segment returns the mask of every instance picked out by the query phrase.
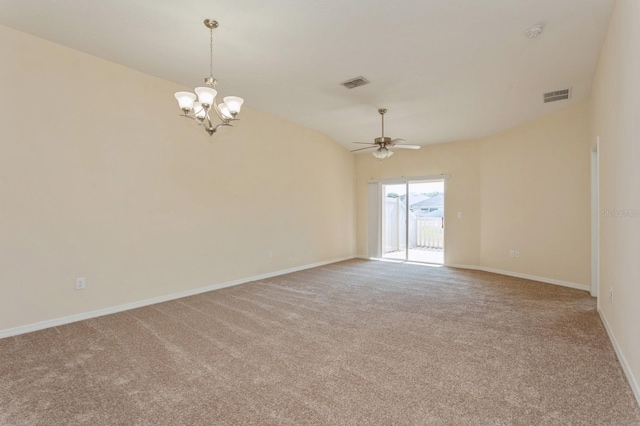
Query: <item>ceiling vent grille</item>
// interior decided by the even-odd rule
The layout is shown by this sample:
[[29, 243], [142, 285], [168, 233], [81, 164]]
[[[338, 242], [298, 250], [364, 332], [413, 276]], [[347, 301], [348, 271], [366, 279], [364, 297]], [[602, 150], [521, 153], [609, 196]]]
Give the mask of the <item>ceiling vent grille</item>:
[[557, 101], [570, 99], [571, 95], [571, 88], [563, 90], [562, 90], [545, 93], [543, 96], [543, 99], [544, 103], [554, 102]]
[[349, 89], [351, 89], [368, 84], [371, 82], [365, 78], [361, 76], [360, 76], [348, 80], [341, 83], [340, 84]]

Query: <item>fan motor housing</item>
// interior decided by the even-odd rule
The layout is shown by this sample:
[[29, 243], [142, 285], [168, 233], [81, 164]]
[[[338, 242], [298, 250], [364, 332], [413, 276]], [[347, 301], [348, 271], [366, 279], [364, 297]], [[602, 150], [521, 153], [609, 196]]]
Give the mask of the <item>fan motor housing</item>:
[[376, 144], [385, 145], [391, 142], [391, 138], [387, 137], [378, 137], [374, 139], [374, 141]]

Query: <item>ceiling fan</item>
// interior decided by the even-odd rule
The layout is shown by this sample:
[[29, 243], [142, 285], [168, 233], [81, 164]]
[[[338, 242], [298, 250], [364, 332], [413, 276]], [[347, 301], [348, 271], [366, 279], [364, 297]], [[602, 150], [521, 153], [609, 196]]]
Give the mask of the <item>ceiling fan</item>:
[[388, 110], [382, 108], [377, 111], [381, 115], [382, 125], [382, 133], [381, 137], [375, 138], [373, 143], [353, 142], [357, 144], [365, 144], [370, 146], [350, 151], [354, 152], [374, 148], [378, 148], [372, 154], [377, 158], [382, 159], [390, 157], [394, 153], [388, 148], [409, 149], [420, 149], [420, 145], [402, 145], [401, 142], [407, 142], [403, 139], [399, 138], [393, 139], [384, 136], [384, 116]]

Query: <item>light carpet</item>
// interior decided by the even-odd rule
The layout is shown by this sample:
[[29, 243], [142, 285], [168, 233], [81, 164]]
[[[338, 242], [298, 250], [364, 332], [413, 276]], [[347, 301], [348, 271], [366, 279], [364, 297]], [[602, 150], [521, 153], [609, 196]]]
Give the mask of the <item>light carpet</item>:
[[85, 321], [0, 340], [0, 424], [7, 425], [421, 425], [640, 425], [640, 412], [597, 313], [594, 300], [586, 292], [483, 272], [360, 260], [351, 260]]

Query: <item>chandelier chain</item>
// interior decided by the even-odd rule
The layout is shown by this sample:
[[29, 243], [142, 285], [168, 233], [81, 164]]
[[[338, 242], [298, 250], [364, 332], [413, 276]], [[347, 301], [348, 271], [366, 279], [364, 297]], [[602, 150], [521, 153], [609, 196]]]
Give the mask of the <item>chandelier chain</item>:
[[210, 77], [213, 78], [213, 28], [210, 28]]

